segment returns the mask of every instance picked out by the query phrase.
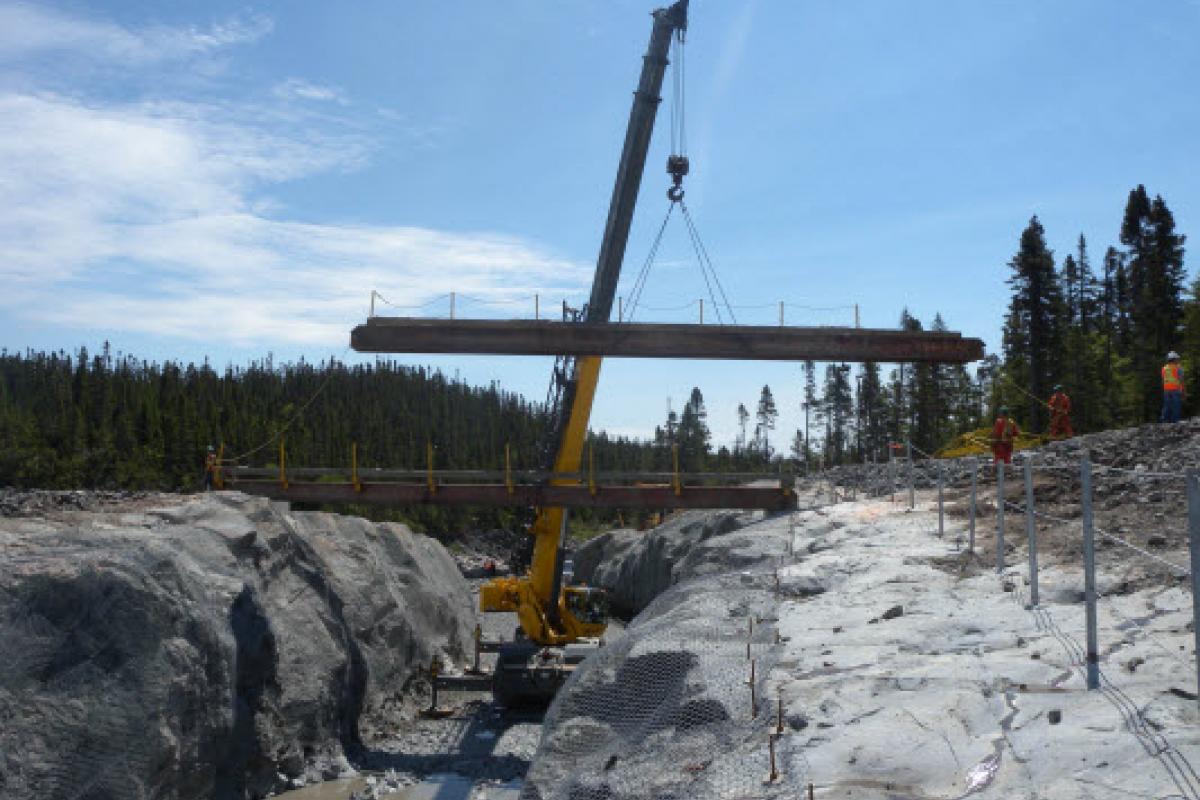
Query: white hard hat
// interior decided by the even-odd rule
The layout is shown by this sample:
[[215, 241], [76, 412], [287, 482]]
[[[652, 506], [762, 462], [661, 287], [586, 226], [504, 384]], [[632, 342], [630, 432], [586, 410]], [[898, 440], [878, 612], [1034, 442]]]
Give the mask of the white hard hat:
[[1179, 360], [1180, 358], [1179, 354], [1174, 351], [1170, 351], [1167, 355], [1167, 361], [1175, 360]]

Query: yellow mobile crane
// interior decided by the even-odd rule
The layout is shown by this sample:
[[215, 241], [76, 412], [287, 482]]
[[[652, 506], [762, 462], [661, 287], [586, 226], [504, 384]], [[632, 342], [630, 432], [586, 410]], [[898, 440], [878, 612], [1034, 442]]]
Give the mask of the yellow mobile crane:
[[[539, 508], [531, 531], [534, 541], [531, 565], [526, 576], [497, 578], [481, 587], [481, 611], [516, 611], [523, 636], [501, 646], [493, 680], [494, 695], [503, 703], [549, 701], [573, 668], [597, 645], [608, 624], [607, 598], [601, 590], [582, 586], [563, 586], [563, 542], [567, 521], [566, 508]], [[653, 28], [633, 103], [589, 301], [573, 318], [583, 325], [609, 321], [654, 124], [672, 40], [686, 32], [688, 0], [682, 0], [653, 12]], [[552, 427], [546, 459], [554, 474], [579, 473], [602, 360], [599, 355], [558, 358], [551, 381]], [[675, 183], [668, 193], [673, 202], [682, 199], [681, 180], [689, 169], [686, 157], [672, 153], [667, 165]], [[551, 478], [552, 483], [575, 483], [574, 478]]]

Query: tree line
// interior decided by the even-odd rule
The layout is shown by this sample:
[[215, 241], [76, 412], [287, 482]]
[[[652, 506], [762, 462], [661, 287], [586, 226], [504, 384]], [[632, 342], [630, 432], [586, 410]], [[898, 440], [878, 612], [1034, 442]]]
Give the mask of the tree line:
[[[1008, 283], [1012, 293], [1003, 328], [1003, 362], [998, 365], [991, 405], [1008, 404], [1025, 427], [1041, 433], [1047, 429], [1048, 411], [1043, 403], [1060, 383], [1072, 398], [1074, 428], [1082, 433], [1158, 420], [1161, 400], [1161, 369], [1170, 350], [1181, 354], [1186, 376], [1194, 376], [1200, 364], [1200, 280], [1185, 291], [1185, 236], [1177, 232], [1174, 216], [1161, 196], [1151, 197], [1142, 184], [1129, 192], [1118, 230], [1118, 243], [1107, 247], [1098, 266], [1094, 265], [1088, 241], [1081, 232], [1072, 249], [1058, 264], [1041, 222], [1035, 215], [1022, 232], [1016, 254], [1010, 262]], [[1184, 412], [1195, 413], [1195, 383]]]
[[[1185, 292], [1184, 241], [1164, 200], [1139, 185], [1128, 196], [1117, 239], [1095, 266], [1084, 234], [1059, 264], [1037, 216], [1024, 229], [1008, 267], [1011, 298], [1004, 318], [1002, 358], [993, 354], [970, 370], [964, 365], [804, 363], [779, 401], [769, 385], [761, 387], [756, 401], [738, 405], [734, 442], [714, 447], [701, 387], [694, 388], [680, 413], [671, 410], [649, 440], [592, 433], [589, 445], [598, 468], [615, 471], [670, 472], [677, 456], [683, 472], [775, 471], [887, 458], [891, 447], [906, 440], [929, 453], [962, 432], [986, 425], [1002, 403], [1012, 407], [1024, 428], [1044, 432], [1048, 422], [1045, 401], [1058, 383], [1073, 397], [1075, 429], [1085, 432], [1157, 420], [1161, 391], [1159, 369], [1168, 350], [1178, 350], [1190, 377], [1200, 368], [1200, 278]], [[548, 426], [547, 407], [493, 386], [473, 387], [426, 368], [402, 366], [385, 360], [351, 366], [335, 360], [275, 364], [270, 357], [243, 367], [149, 362], [111, 352], [107, 345], [99, 352], [0, 352], [0, 484], [44, 488], [114, 487], [180, 490], [199, 486], [206, 446], [225, 443], [227, 455], [257, 464], [274, 464], [281, 435], [293, 465], [347, 466], [356, 441], [362, 466], [423, 466], [427, 442], [432, 442], [438, 468], [502, 469], [508, 445], [516, 468], [537, 468]], [[426, 528], [514, 523], [514, 511], [427, 509], [405, 511], [402, 519]], [[780, 402], [795, 403], [803, 422], [791, 434], [777, 430]], [[897, 322], [902, 330], [924, 331], [924, 324], [905, 309]], [[1195, 390], [1184, 405], [1187, 414], [1198, 410]], [[939, 313], [929, 324], [935, 332], [948, 327]], [[603, 517], [601, 512], [580, 512], [580, 518]]]

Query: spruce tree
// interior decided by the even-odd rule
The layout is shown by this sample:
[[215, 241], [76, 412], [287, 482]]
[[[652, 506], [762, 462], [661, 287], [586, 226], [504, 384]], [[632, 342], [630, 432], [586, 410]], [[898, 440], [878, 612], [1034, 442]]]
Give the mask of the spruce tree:
[[1055, 268], [1053, 253], [1046, 245], [1044, 228], [1035, 215], [1022, 233], [1018, 251], [1009, 264], [1011, 274], [1006, 283], [1013, 289], [1004, 334], [1006, 364], [1018, 365], [1019, 371], [1007, 371], [1006, 378], [1012, 382], [1023, 400], [1026, 426], [1033, 431], [1044, 431], [1047, 418], [1043, 404], [1061, 371], [1063, 347], [1063, 317], [1065, 305]]
[[764, 460], [770, 461], [772, 453], [769, 441], [769, 432], [775, 428], [778, 411], [773, 395], [768, 385], [764, 385], [760, 394], [756, 414], [757, 427], [756, 435], [759, 439], [759, 449]]
[[1130, 333], [1128, 354], [1140, 400], [1139, 420], [1146, 421], [1157, 419], [1161, 388], [1159, 370], [1167, 352], [1179, 346], [1178, 338], [1183, 321], [1184, 237], [1176, 232], [1174, 217], [1160, 196], [1151, 201], [1143, 185], [1138, 185], [1129, 195], [1121, 227], [1121, 243], [1125, 246], [1128, 266], [1129, 314]]

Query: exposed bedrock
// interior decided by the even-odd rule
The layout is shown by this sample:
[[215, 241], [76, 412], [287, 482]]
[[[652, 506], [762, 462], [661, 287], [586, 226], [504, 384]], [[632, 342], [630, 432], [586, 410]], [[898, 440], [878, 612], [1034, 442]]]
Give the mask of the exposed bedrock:
[[761, 512], [693, 510], [681, 513], [652, 531], [614, 530], [589, 540], [575, 552], [574, 559], [575, 578], [608, 591], [614, 614], [627, 619], [637, 614], [662, 592], [682, 580], [758, 563], [782, 551], [778, 541], [768, 542], [748, 534], [735, 540], [723, 538], [719, 546], [709, 546], [709, 540], [730, 534], [763, 517]]
[[285, 779], [318, 769], [336, 772], [361, 751], [360, 724], [386, 718], [400, 706], [405, 691], [434, 654], [461, 660], [469, 646], [473, 617], [469, 590], [444, 547], [399, 525], [315, 512], [290, 512], [282, 505], [232, 492], [196, 497], [156, 496], [107, 510], [0, 519], [0, 795], [6, 798], [121, 797], [236, 798], [263, 796]]

